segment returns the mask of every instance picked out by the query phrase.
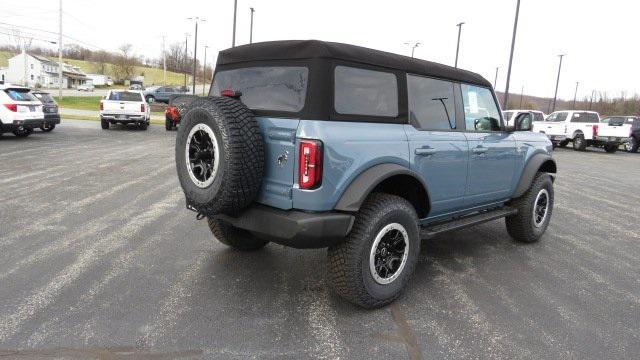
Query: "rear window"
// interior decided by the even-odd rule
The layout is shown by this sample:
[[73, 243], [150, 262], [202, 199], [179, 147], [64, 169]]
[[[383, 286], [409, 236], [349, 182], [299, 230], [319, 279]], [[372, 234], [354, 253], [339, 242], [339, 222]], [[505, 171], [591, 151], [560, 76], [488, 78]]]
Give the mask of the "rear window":
[[398, 88], [396, 75], [392, 73], [342, 66], [336, 66], [334, 76], [334, 104], [335, 110], [338, 114], [347, 115], [358, 115], [388, 117], [398, 117]]
[[218, 96], [222, 90], [234, 90], [242, 93], [241, 101], [252, 110], [259, 110], [283, 112], [299, 112], [304, 108], [308, 82], [308, 68], [302, 67], [272, 66], [274, 67], [252, 67], [221, 71], [216, 73], [210, 93], [211, 96]]
[[109, 97], [108, 100], [119, 101], [140, 102], [144, 101], [141, 94], [132, 92], [122, 91], [124, 92], [111, 92]]
[[55, 103], [54, 99], [48, 94], [42, 93], [34, 93], [33, 95], [41, 101], [41, 102], [46, 103]]
[[567, 112], [557, 112], [550, 115], [549, 115], [545, 121], [552, 122], [562, 122], [566, 121], [568, 114]]
[[5, 92], [12, 100], [17, 101], [38, 101], [38, 99], [31, 94], [29, 89], [6, 89]]

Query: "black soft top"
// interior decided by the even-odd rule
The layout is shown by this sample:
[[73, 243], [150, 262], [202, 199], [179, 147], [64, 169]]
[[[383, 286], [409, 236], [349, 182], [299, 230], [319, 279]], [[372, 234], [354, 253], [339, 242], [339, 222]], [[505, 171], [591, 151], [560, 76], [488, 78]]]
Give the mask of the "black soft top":
[[413, 74], [441, 78], [490, 88], [493, 85], [480, 75], [469, 71], [457, 69], [446, 65], [386, 52], [353, 45], [315, 40], [288, 40], [284, 41], [274, 41], [257, 43], [240, 46], [221, 51], [218, 56], [217, 65], [222, 66], [258, 61], [271, 61], [311, 59], [332, 59], [365, 64], [373, 66], [402, 71]]

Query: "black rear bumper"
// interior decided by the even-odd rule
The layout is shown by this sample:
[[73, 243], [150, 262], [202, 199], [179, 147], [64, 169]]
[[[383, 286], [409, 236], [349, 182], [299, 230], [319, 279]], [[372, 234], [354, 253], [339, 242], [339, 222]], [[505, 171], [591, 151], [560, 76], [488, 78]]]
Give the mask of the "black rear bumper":
[[335, 212], [326, 212], [316, 213], [293, 210], [286, 211], [262, 205], [255, 205], [245, 210], [239, 217], [232, 217], [224, 215], [218, 215], [214, 216], [238, 228], [250, 231], [257, 236], [279, 244], [296, 248], [324, 248], [342, 242], [351, 229], [354, 219], [353, 215]]
[[12, 132], [18, 130], [22, 128], [28, 128], [33, 129], [41, 127], [44, 123], [44, 119], [29, 119], [27, 120], [17, 120], [11, 123], [4, 123], [0, 124], [0, 131], [5, 132]]

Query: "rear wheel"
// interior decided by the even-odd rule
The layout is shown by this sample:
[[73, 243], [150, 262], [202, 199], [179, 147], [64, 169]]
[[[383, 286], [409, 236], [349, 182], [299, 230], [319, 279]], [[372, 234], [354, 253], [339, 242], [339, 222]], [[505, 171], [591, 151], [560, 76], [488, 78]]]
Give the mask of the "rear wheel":
[[573, 149], [577, 151], [583, 151], [586, 149], [587, 145], [586, 141], [583, 134], [578, 134], [574, 137], [573, 142]]
[[104, 129], [109, 129], [109, 122], [102, 118], [101, 119], [101, 128]]
[[145, 98], [147, 103], [151, 104], [155, 102], [156, 100], [154, 96], [153, 96], [150, 95]]
[[17, 130], [13, 131], [13, 134], [17, 137], [26, 137], [30, 135], [33, 131], [33, 129], [28, 128], [24, 128], [21, 130]]
[[510, 205], [518, 210], [516, 215], [506, 217], [505, 221], [508, 233], [515, 241], [528, 243], [537, 242], [547, 229], [552, 215], [554, 200], [553, 182], [550, 175], [543, 173], [538, 173], [534, 179], [528, 191], [519, 198], [512, 201]]
[[398, 196], [378, 193], [370, 196], [362, 206], [356, 217], [352, 230], [345, 241], [328, 249], [329, 281], [335, 292], [349, 301], [365, 308], [375, 308], [389, 304], [399, 297], [406, 286], [414, 270], [421, 247], [418, 226], [418, 219], [414, 208], [408, 201]]
[[138, 123], [140, 124], [138, 125], [141, 130], [147, 130], [148, 126], [148, 124], [145, 120], [145, 122]]
[[606, 144], [605, 143], [604, 148], [607, 153], [613, 153], [617, 152], [619, 145], [617, 144]]
[[52, 131], [55, 127], [57, 125], [53, 124], [44, 123], [40, 128], [43, 132], [48, 132]]
[[170, 119], [166, 118], [165, 121], [165, 127], [166, 131], [168, 131], [172, 130], [173, 126], [173, 122]]
[[231, 225], [224, 222], [224, 221], [212, 218], [208, 218], [208, 224], [210, 229], [216, 239], [222, 243], [237, 250], [244, 251], [254, 251], [260, 249], [266, 245], [269, 241], [258, 238], [246, 230], [236, 228]]
[[628, 141], [630, 142], [625, 143], [625, 149], [627, 152], [634, 153], [638, 152], [638, 149], [640, 145], [640, 143], [636, 138], [632, 138]]

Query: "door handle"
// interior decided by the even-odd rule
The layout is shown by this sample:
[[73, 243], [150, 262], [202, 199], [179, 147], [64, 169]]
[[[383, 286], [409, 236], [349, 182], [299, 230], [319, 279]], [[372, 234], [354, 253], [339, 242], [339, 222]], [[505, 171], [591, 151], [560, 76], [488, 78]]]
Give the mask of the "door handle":
[[414, 152], [415, 152], [415, 155], [422, 156], [430, 156], [436, 154], [437, 150], [432, 148], [424, 147], [426, 148], [416, 148]]
[[472, 149], [472, 152], [475, 154], [484, 154], [489, 150], [485, 147], [479, 146], [477, 147]]

